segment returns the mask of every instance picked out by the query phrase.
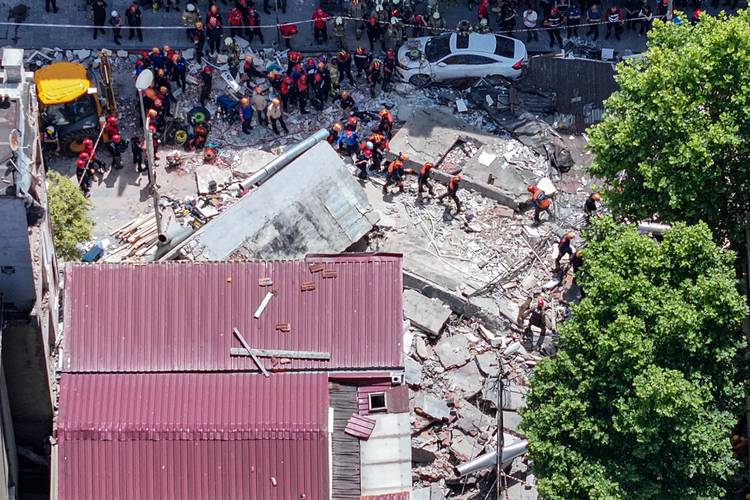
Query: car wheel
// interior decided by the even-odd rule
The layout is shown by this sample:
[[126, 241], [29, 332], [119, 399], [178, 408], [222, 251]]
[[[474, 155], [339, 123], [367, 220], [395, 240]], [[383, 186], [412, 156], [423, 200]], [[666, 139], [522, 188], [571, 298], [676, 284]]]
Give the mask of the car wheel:
[[423, 87], [431, 83], [431, 79], [429, 75], [423, 74], [418, 74], [413, 76], [409, 79], [409, 83], [417, 87]]

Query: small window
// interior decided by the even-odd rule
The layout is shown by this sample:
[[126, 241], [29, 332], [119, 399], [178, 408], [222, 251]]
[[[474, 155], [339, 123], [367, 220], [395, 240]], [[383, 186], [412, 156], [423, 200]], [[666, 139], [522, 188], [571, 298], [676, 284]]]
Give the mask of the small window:
[[496, 40], [496, 47], [494, 53], [497, 55], [511, 59], [514, 58], [515, 52], [515, 40], [511, 38], [503, 36], [495, 36]]
[[466, 55], [453, 55], [441, 61], [449, 65], [459, 65], [468, 64]]
[[477, 65], [491, 64], [495, 64], [497, 61], [489, 57], [477, 55], [470, 54], [465, 56], [466, 64]]
[[386, 396], [385, 392], [376, 392], [372, 393], [369, 393], [369, 412], [383, 412], [387, 410], [386, 400]]

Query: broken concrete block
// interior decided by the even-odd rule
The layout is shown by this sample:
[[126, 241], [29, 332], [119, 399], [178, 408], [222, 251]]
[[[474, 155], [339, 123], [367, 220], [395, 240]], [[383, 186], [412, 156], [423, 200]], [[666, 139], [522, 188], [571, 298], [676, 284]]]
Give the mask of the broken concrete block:
[[226, 64], [228, 60], [228, 56], [224, 54], [219, 54], [216, 59], [217, 66], [218, 65], [222, 65]]
[[411, 495], [411, 500], [431, 500], [431, 487], [423, 487], [425, 488], [420, 488], [412, 490]]
[[204, 164], [196, 169], [195, 172], [198, 194], [206, 194], [213, 193], [222, 189], [232, 181], [231, 171], [212, 165]]
[[510, 383], [504, 392], [504, 410], [512, 410], [516, 411], [526, 406], [525, 397], [526, 389], [513, 383]]
[[185, 60], [187, 61], [191, 61], [194, 59], [195, 55], [195, 50], [193, 49], [186, 49], [182, 51], [182, 55]]
[[126, 50], [118, 50], [116, 53], [118, 57], [123, 58], [127, 58], [129, 54], [128, 53]]
[[231, 163], [232, 172], [237, 178], [244, 179], [258, 171], [277, 157], [277, 155], [263, 150], [252, 148], [246, 148], [241, 151], [237, 160]]
[[477, 356], [476, 360], [480, 370], [488, 377], [497, 377], [500, 373], [501, 369], [499, 359], [498, 361], [497, 353], [493, 351], [488, 351]]
[[450, 337], [445, 337], [441, 339], [435, 347], [435, 351], [442, 365], [446, 369], [463, 366], [468, 362], [471, 356], [468, 346], [468, 341], [464, 335], [458, 334]]
[[430, 489], [431, 495], [430, 500], [443, 500], [445, 499], [445, 495], [442, 488], [440, 484], [434, 483], [430, 485]]
[[457, 459], [461, 461], [465, 461], [470, 460], [479, 455], [483, 448], [482, 446], [478, 444], [476, 439], [458, 430], [454, 430], [452, 433], [452, 439], [450, 447], [450, 450]]
[[511, 411], [503, 411], [503, 425], [504, 429], [510, 430], [517, 433], [520, 433], [521, 417], [517, 412]]
[[74, 51], [74, 52], [76, 56], [79, 60], [83, 60], [87, 58], [91, 55], [91, 50], [85, 49], [81, 49]]
[[477, 407], [466, 401], [462, 401], [456, 412], [458, 417], [455, 424], [458, 428], [468, 434], [474, 435], [488, 432], [495, 424], [495, 418], [486, 415], [480, 411]]
[[460, 368], [449, 371], [447, 375], [447, 379], [451, 387], [465, 399], [470, 399], [482, 391], [484, 378], [477, 367], [475, 363], [470, 363]]
[[507, 346], [503, 353], [504, 356], [509, 356], [516, 353], [516, 352], [520, 352], [523, 349], [525, 350], [520, 342], [516, 341]]
[[498, 308], [499, 314], [503, 316], [512, 322], [516, 322], [518, 318], [519, 306], [512, 301], [502, 296], [495, 301]]
[[500, 399], [500, 381], [496, 378], [488, 378], [484, 381], [484, 385], [482, 391], [481, 399], [489, 403], [492, 407], [497, 408], [498, 406], [498, 402]]
[[414, 290], [405, 290], [403, 293], [403, 300], [404, 316], [411, 321], [413, 325], [433, 336], [437, 336], [440, 332], [452, 311], [438, 300], [428, 298]]
[[418, 413], [436, 420], [442, 420], [448, 418], [450, 415], [450, 410], [446, 402], [424, 393], [418, 393], [413, 400], [414, 409]]
[[421, 336], [415, 336], [415, 349], [417, 354], [420, 358], [424, 360], [429, 359], [432, 355], [432, 351], [431, 347], [427, 344], [426, 340]]
[[406, 357], [404, 362], [405, 372], [405, 380], [408, 385], [417, 386], [421, 384], [422, 378], [422, 365], [410, 357]]

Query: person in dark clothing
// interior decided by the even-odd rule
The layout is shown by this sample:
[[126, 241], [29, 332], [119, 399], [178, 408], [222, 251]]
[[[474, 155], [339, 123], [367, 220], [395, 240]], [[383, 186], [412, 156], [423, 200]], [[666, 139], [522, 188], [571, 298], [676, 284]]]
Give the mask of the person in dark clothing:
[[[273, 0], [263, 0], [263, 5], [264, 13], [269, 15], [271, 14], [270, 9], [271, 1]], [[286, 13], [287, 4], [287, 0], [278, 0], [277, 6], [281, 9], [284, 14]]]
[[573, 232], [568, 232], [559, 240], [557, 244], [558, 250], [558, 254], [555, 260], [556, 269], [560, 269], [560, 262], [562, 258], [567, 254], [571, 259], [573, 254], [572, 241], [575, 236]]
[[618, 7], [615, 5], [608, 8], [605, 14], [606, 20], [607, 21], [606, 28], [605, 41], [607, 38], [608, 40], [613, 30], [617, 40], [619, 40], [623, 31], [623, 24], [622, 13]]
[[375, 16], [371, 16], [367, 22], [366, 31], [371, 48], [374, 53], [374, 45], [375, 41], [380, 41], [381, 47], [385, 51], [385, 46], [384, 41], [382, 37], [382, 30], [380, 24]]
[[556, 7], [553, 7], [549, 15], [544, 21], [544, 25], [547, 29], [550, 40], [550, 48], [553, 48], [556, 41], [562, 49], [562, 41], [560, 33], [560, 27], [562, 23], [562, 17]]
[[601, 195], [596, 191], [589, 196], [584, 204], [583, 210], [585, 214], [587, 223], [591, 217], [595, 215], [598, 208], [598, 203], [601, 199]]
[[358, 176], [361, 179], [367, 179], [368, 175], [368, 168], [372, 163], [372, 151], [373, 147], [372, 143], [368, 142], [364, 143], [364, 141], [359, 147], [359, 151], [357, 155], [355, 163], [354, 162], [355, 167], [359, 169]]
[[524, 316], [529, 316], [529, 321], [523, 335], [528, 338], [534, 336], [531, 327], [534, 326], [541, 330], [540, 336], [540, 340], [546, 335], [546, 322], [544, 306], [545, 307], [544, 299], [539, 299], [536, 308], [530, 308], [525, 312]]
[[422, 167], [419, 174], [418, 179], [418, 192], [417, 197], [418, 201], [421, 201], [423, 192], [426, 187], [430, 196], [434, 197], [435, 195], [433, 188], [429, 181], [431, 171], [433, 167], [433, 163], [427, 161]]
[[352, 62], [351, 56], [347, 50], [341, 50], [337, 56], [338, 66], [341, 82], [345, 76], [349, 79], [349, 83], [353, 85], [354, 82], [351, 70]]
[[58, 9], [56, 4], [56, 0], [45, 0], [45, 8], [46, 12], [50, 12], [50, 7], [54, 13], [58, 13]]
[[121, 146], [122, 140], [120, 134], [112, 135], [111, 141], [107, 143], [107, 149], [112, 158], [112, 162], [111, 167], [117, 170], [123, 168], [121, 160]]
[[144, 168], [143, 153], [143, 147], [142, 142], [140, 137], [134, 136], [131, 140], [131, 149], [133, 160], [133, 164], [136, 168], [136, 172], [141, 172], [146, 169]]
[[380, 79], [381, 73], [381, 68], [382, 64], [380, 60], [374, 59], [367, 69], [367, 78], [371, 97], [374, 98], [376, 94], [375, 93], [376, 86]]
[[203, 51], [206, 39], [205, 30], [202, 22], [197, 21], [194, 28], [190, 30], [190, 35], [192, 42], [193, 40], [195, 55], [195, 61], [201, 64], [203, 56]]
[[651, 9], [645, 1], [644, 2], [638, 14], [639, 36], [644, 36], [648, 30], [650, 30], [652, 25], [653, 19], [653, 14]]
[[106, 13], [107, 3], [103, 0], [94, 0], [94, 3], [92, 4], [93, 16], [94, 28], [93, 39], [96, 39], [100, 30], [102, 34], [107, 34], [103, 27], [105, 23], [107, 18]]
[[247, 20], [247, 37], [249, 42], [252, 43], [255, 36], [257, 36], [262, 44], [264, 44], [264, 37], [261, 28], [261, 19], [255, 8], [251, 6], [248, 11]]
[[440, 203], [444, 198], [449, 196], [453, 200], [456, 205], [456, 213], [461, 212], [461, 204], [457, 194], [459, 187], [461, 179], [461, 175], [459, 174], [451, 177], [448, 188], [447, 192], [441, 195], [437, 199]]
[[571, 3], [567, 16], [567, 37], [570, 38], [574, 36], [577, 37], [579, 36], [578, 28], [580, 24], [581, 18], [581, 10], [576, 1]]
[[592, 40], [595, 41], [598, 39], [599, 31], [599, 24], [602, 18], [602, 13], [598, 4], [594, 3], [589, 8], [587, 11], [586, 21], [590, 26], [586, 36], [593, 36]]
[[246, 134], [250, 134], [253, 128], [252, 125], [252, 120], [254, 112], [254, 108], [247, 97], [242, 97], [240, 101], [239, 112], [239, 116], [241, 124], [242, 132]]
[[360, 77], [367, 69], [372, 60], [372, 56], [362, 47], [356, 49], [354, 57], [354, 61], [357, 72], [357, 77]]
[[216, 57], [219, 53], [221, 44], [222, 28], [218, 21], [217, 17], [212, 17], [209, 21], [209, 25], [206, 32], [206, 36], [208, 40], [208, 52]]
[[404, 171], [403, 162], [408, 160], [408, 155], [400, 154], [398, 158], [390, 162], [387, 167], [386, 176], [386, 181], [382, 189], [384, 196], [390, 192], [388, 188], [392, 185], [396, 185], [399, 189], [399, 193], [404, 191], [403, 178], [405, 173]]
[[353, 111], [355, 107], [355, 102], [347, 90], [342, 90], [337, 96], [333, 98], [334, 103], [337, 99], [342, 110], [347, 111]]
[[182, 90], [184, 93], [186, 86], [186, 80], [187, 64], [183, 57], [179, 53], [175, 53], [172, 57], [172, 61], [174, 65], [173, 76], [174, 81]]
[[306, 106], [309, 96], [309, 91], [306, 74], [301, 74], [296, 82], [297, 90], [297, 97], [301, 114], [306, 114], [310, 113], [306, 110]]
[[129, 7], [126, 12], [126, 19], [129, 30], [129, 34], [128, 39], [131, 40], [137, 35], [139, 41], [143, 42], [143, 36], [141, 27], [142, 25], [142, 12], [138, 4], [134, 2]]
[[201, 77], [202, 85], [201, 92], [199, 100], [202, 106], [205, 106], [208, 99], [210, 95], [212, 88], [212, 68], [206, 65], [201, 73]]
[[113, 40], [116, 45], [121, 45], [120, 41], [121, 35], [121, 19], [117, 11], [112, 11], [111, 16], [108, 23], [112, 26]]
[[396, 55], [394, 50], [388, 49], [385, 56], [383, 64], [383, 78], [381, 88], [386, 93], [389, 89], [392, 81], [396, 66]]

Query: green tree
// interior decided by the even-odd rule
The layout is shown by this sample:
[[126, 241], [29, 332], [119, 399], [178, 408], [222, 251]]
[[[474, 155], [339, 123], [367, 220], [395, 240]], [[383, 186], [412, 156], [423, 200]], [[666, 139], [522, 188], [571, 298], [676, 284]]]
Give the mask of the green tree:
[[52, 227], [54, 244], [57, 256], [65, 260], [78, 260], [81, 255], [78, 245], [92, 238], [93, 221], [88, 213], [90, 202], [83, 194], [74, 181], [54, 171], [49, 171], [47, 175], [48, 183], [48, 199], [50, 219]]
[[649, 35], [648, 48], [643, 61], [619, 64], [617, 79], [620, 89], [607, 100], [605, 119], [591, 131], [590, 140], [595, 159], [590, 172], [605, 182], [604, 196], [615, 214], [641, 219], [654, 216], [665, 222], [684, 221], [692, 223], [704, 220], [714, 231], [718, 242], [728, 238], [742, 257], [750, 203], [750, 12], [745, 10], [730, 18], [702, 15], [696, 26], [657, 22]]
[[550, 499], [593, 498], [715, 498], [721, 496], [723, 485], [736, 469], [729, 442], [730, 431], [743, 402], [744, 378], [740, 356], [746, 346], [740, 328], [747, 308], [733, 281], [733, 253], [717, 247], [706, 224], [690, 226], [678, 223], [666, 233], [662, 243], [638, 234], [635, 228], [606, 218], [595, 222], [586, 235], [588, 245], [584, 251], [585, 272], [577, 278], [587, 294], [560, 329], [561, 350], [556, 357], [540, 363], [531, 382], [531, 390], [523, 417], [542, 497]]

